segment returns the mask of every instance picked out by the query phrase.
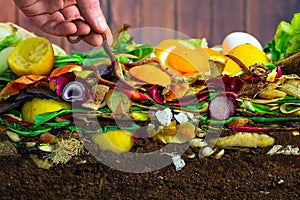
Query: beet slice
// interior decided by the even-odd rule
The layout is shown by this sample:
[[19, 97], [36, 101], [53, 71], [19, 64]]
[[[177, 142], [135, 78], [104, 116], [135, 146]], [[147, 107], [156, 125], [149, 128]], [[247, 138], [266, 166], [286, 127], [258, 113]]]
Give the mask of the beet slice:
[[225, 95], [218, 95], [212, 99], [209, 105], [209, 112], [210, 116], [212, 119], [221, 120], [225, 120], [229, 118], [234, 114], [236, 106], [234, 99]]

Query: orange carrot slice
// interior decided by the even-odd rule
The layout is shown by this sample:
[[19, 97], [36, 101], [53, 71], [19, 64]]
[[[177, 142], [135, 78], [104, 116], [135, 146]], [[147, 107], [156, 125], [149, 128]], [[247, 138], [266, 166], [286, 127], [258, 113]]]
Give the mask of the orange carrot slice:
[[50, 77], [57, 77], [61, 75], [62, 74], [69, 72], [78, 71], [82, 71], [82, 67], [78, 65], [73, 64], [70, 64], [56, 68], [53, 70], [52, 71], [50, 75]]
[[176, 82], [178, 83], [173, 83], [170, 85], [170, 89], [169, 90], [165, 95], [165, 100], [170, 101], [183, 97], [185, 95], [189, 88], [189, 84], [186, 82]]
[[144, 64], [146, 65], [142, 65], [134, 67], [129, 70], [129, 74], [134, 78], [141, 81], [149, 84], [162, 86], [171, 84], [171, 79], [169, 75], [160, 69], [155, 65], [151, 64]]

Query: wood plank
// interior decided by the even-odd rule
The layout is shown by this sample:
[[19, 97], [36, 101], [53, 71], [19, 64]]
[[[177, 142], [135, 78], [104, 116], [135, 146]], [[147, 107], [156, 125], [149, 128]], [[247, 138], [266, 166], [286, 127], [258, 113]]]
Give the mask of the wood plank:
[[290, 21], [292, 18], [294, 13], [299, 12], [300, 8], [300, 1], [296, 0], [264, 0], [263, 2], [260, 0], [247, 0], [247, 20], [246, 22], [247, 26], [246, 30], [255, 36], [261, 41], [262, 45], [266, 45], [269, 41], [273, 39], [278, 25], [282, 21]]
[[130, 25], [130, 31], [134, 32], [134, 34], [135, 40], [141, 38], [141, 33], [138, 33], [138, 29], [142, 27], [142, 16], [141, 18], [142, 12], [142, 1], [138, 0], [127, 0], [126, 2], [121, 0], [110, 0], [110, 11], [109, 9], [110, 14], [109, 17], [111, 22], [110, 24], [111, 30], [112, 30], [114, 34], [122, 27], [122, 25], [126, 24]]
[[17, 10], [16, 6], [13, 1], [2, 1], [4, 0], [0, 1], [1, 14], [0, 15], [0, 22], [10, 22], [15, 23], [16, 21], [16, 8]]
[[[170, 30], [176, 30], [191, 37], [206, 37], [210, 45], [220, 44], [225, 36], [229, 33], [235, 31], [247, 31], [255, 36], [264, 44], [271, 40], [280, 21], [290, 21], [294, 13], [300, 10], [300, 0], [239, 0], [241, 1], [233, 0], [170, 0], [128, 0], [124, 1], [120, 0], [100, 0], [102, 8], [106, 16], [112, 31], [115, 32], [122, 24], [127, 23], [131, 25], [133, 29], [140, 29], [144, 27], [156, 27], [158, 31], [151, 32], [149, 28], [140, 33], [145, 37], [138, 36], [143, 40], [159, 40], [159, 38], [168, 37], [166, 38], [174, 37]], [[8, 21], [16, 23], [24, 28], [37, 34], [48, 38], [53, 42], [61, 46], [69, 52], [73, 49], [82, 52], [94, 48], [82, 42], [73, 46], [64, 38], [49, 35], [41, 31], [26, 17], [17, 9], [13, 1], [0, 1], [1, 12], [0, 15], [0, 21], [4, 22]]]
[[142, 20], [141, 15], [142, 11], [141, 4], [142, 1], [138, 0], [125, 0], [127, 1], [119, 0], [110, 0], [110, 12], [109, 16], [111, 21], [110, 26], [113, 32], [116, 32], [123, 24], [127, 24], [131, 25], [132, 28], [138, 28], [142, 26]]
[[141, 15], [142, 23], [142, 27], [153, 27], [145, 30], [142, 35], [144, 42], [148, 42], [155, 45], [162, 40], [168, 38], [174, 38], [176, 35], [175, 28], [175, 8], [176, 0], [163, 0], [165, 1], [157, 0], [141, 0], [142, 6], [142, 11]]
[[244, 31], [245, 29], [244, 18], [245, 20], [245, 13], [244, 15], [245, 5], [244, 0], [221, 0], [223, 1], [217, 0], [212, 0], [211, 21], [211, 28], [210, 39], [209, 43], [212, 45], [217, 45], [221, 44], [225, 36], [229, 33], [235, 31]]
[[211, 0], [189, 0], [187, 4], [187, 0], [178, 0], [177, 7], [177, 11], [178, 10], [176, 18], [177, 22], [177, 30], [193, 38], [201, 38], [205, 37], [209, 42], [210, 39], [210, 34], [211, 28], [210, 24], [211, 16], [210, 9], [211, 11], [210, 5], [211, 7]]
[[174, 16], [175, 8], [175, 4], [176, 0], [163, 0], [165, 1], [157, 0], [143, 0], [142, 3], [142, 7], [143, 11], [142, 15], [143, 19], [143, 26], [147, 27], [151, 26], [152, 27], [160, 27], [173, 29], [175, 26], [175, 20]]

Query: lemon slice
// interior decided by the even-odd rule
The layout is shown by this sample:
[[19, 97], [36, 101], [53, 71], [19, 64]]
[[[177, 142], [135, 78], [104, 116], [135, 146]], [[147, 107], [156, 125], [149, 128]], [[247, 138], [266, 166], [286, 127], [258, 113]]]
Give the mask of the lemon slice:
[[[267, 62], [269, 61], [267, 56], [266, 53], [255, 46], [250, 44], [240, 44], [230, 51], [227, 53], [237, 58], [242, 62], [248, 67], [257, 63], [262, 63]], [[242, 73], [242, 70], [237, 63], [230, 59], [228, 59], [225, 66], [223, 73], [229, 75], [233, 76]]]
[[169, 40], [164, 40], [156, 47], [155, 54], [157, 58], [159, 58], [162, 63], [165, 67], [169, 67], [175, 70], [181, 74], [185, 76], [191, 76], [199, 74], [206, 75], [210, 69], [209, 58], [208, 54], [201, 48], [196, 48], [188, 43], [182, 40], [168, 39]]
[[[209, 59], [215, 62], [218, 62], [225, 65], [226, 61], [227, 61], [227, 57], [225, 56], [221, 53], [211, 48], [203, 48], [209, 56]], [[197, 49], [196, 50], [197, 52]]]
[[103, 150], [109, 150], [113, 152], [118, 153], [129, 151], [132, 147], [133, 146], [132, 135], [130, 132], [123, 130], [111, 130], [103, 134], [97, 134], [93, 135], [93, 141]]
[[8, 65], [12, 71], [18, 76], [28, 75], [32, 74], [41, 75], [49, 75], [53, 67], [54, 61], [54, 51], [51, 43], [48, 39], [41, 37], [33, 37], [22, 41], [15, 47], [8, 57]]
[[34, 123], [34, 118], [36, 115], [48, 112], [52, 112], [57, 111], [64, 109], [70, 109], [71, 107], [70, 105], [64, 102], [60, 102], [52, 99], [46, 99], [34, 98], [33, 100], [25, 102], [21, 109], [23, 120], [25, 121]]

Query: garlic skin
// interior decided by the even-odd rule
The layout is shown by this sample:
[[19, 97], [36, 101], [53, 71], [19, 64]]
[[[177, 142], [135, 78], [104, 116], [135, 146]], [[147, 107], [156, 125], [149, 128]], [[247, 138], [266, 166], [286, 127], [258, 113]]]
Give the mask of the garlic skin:
[[245, 43], [251, 44], [262, 50], [263, 48], [260, 42], [259, 42], [257, 38], [256, 38], [250, 34], [245, 32], [232, 32], [225, 37], [222, 43], [222, 47], [223, 53], [224, 55], [228, 54], [229, 51], [235, 47], [241, 44], [247, 44]]

